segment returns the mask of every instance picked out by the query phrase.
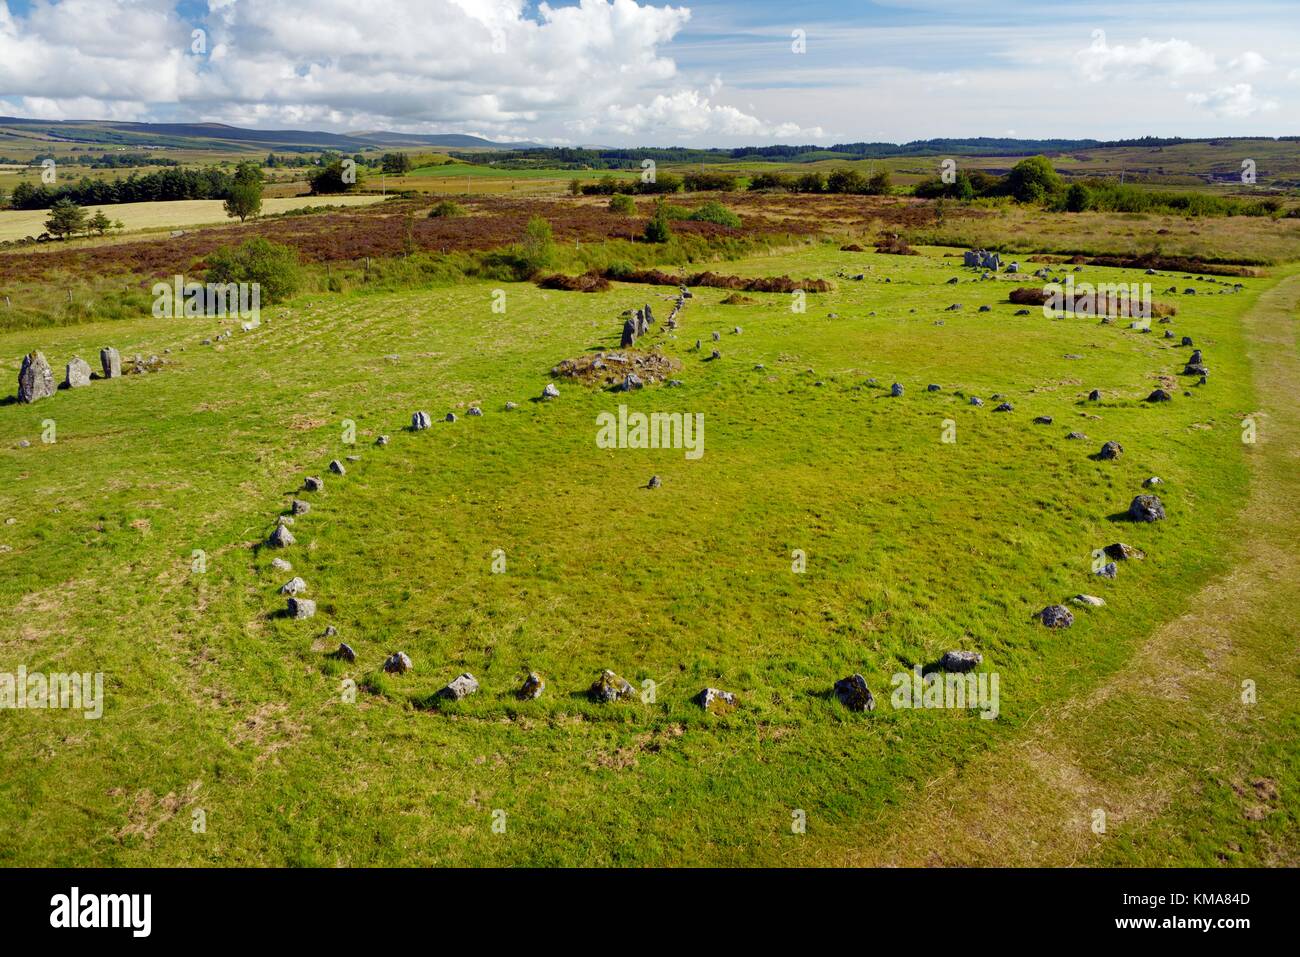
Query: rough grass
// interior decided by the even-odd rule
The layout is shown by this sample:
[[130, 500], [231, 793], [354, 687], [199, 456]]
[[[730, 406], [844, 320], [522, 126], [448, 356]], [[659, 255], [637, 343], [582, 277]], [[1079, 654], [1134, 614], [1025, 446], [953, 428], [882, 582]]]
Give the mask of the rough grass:
[[[737, 276], [866, 274], [792, 308], [789, 294], [755, 293], [738, 336], [725, 289], [696, 288], [674, 340], [654, 329], [684, 385], [617, 396], [561, 381], [558, 401], [533, 403], [557, 360], [617, 344], [621, 310], [673, 289], [621, 284], [591, 296], [495, 282], [389, 294], [304, 297], [218, 347], [199, 347], [216, 323], [144, 320], [0, 335], [10, 382], [20, 354], [38, 344], [56, 365], [112, 341], [126, 354], [173, 351], [171, 369], [0, 409], [0, 516], [0, 545], [0, 670], [104, 670], [109, 700], [100, 722], [64, 712], [0, 712], [8, 769], [0, 779], [0, 861], [9, 864], [835, 864], [921, 804], [917, 788], [1032, 735], [1044, 711], [1107, 685], [1207, 581], [1229, 569], [1249, 472], [1239, 419], [1258, 408], [1240, 318], [1275, 278], [1246, 278], [1243, 294], [1188, 297], [1172, 328], [1205, 349], [1213, 384], [1154, 407], [1139, 400], [1186, 359], [1169, 341], [1088, 320], [1014, 317], [1005, 282], [944, 284], [961, 270], [931, 249], [914, 258], [841, 252], [824, 245], [727, 264]], [[979, 649], [1001, 678], [1001, 718], [889, 707], [889, 676], [955, 647]], [[1110, 853], [1141, 864], [1212, 864], [1220, 826], [1183, 795], [1158, 804], [1164, 828], [1113, 832]], [[624, 402], [635, 410], [704, 413], [706, 453], [597, 449], [595, 416]], [[286, 620], [264, 539], [306, 473], [326, 477], [287, 554], [321, 608], [309, 623]], [[1285, 725], [1261, 724], [1254, 773], [1280, 780], [1283, 812], [1294, 821], [1296, 776]], [[581, 693], [606, 666], [635, 683], [657, 681], [656, 701], [598, 707]], [[1114, 520], [1149, 474], [1161, 475], [1169, 520], [1141, 528]], [[1082, 590], [1107, 598], [1063, 633], [1034, 624], [1032, 612]], [[1111, 583], [1090, 575], [1091, 549], [1121, 539], [1148, 552]], [[849, 715], [828, 692], [834, 679], [861, 671], [881, 702], [874, 715]], [[1103, 752], [1117, 738], [1143, 740], [1140, 720], [1081, 724], [1073, 745]], [[1243, 861], [1267, 862], [1265, 834], [1294, 846], [1294, 833], [1232, 823]], [[737, 692], [742, 706], [726, 718], [703, 715], [688, 699], [706, 684]], [[465, 669], [484, 686], [475, 698], [429, 707], [429, 695]], [[1188, 767], [1211, 766], [1219, 738], [1214, 729], [1176, 752]], [[529, 669], [547, 677], [546, 695], [523, 704], [512, 693]], [[355, 666], [328, 657], [327, 623], [359, 653]], [[401, 678], [378, 672], [384, 655], [401, 648], [416, 666]], [[966, 395], [1010, 398], [1013, 414], [969, 407]], [[1108, 438], [1128, 450], [1117, 463], [1088, 458]], [[1143, 281], [1134, 271], [1091, 269], [1093, 281]], [[416, 408], [436, 419], [427, 433], [402, 431]], [[353, 452], [363, 457], [338, 478], [324, 464]], [[1044, 805], [1074, 827], [1078, 801]], [[354, 705], [342, 700], [344, 678], [363, 685]], [[486, 415], [437, 422], [475, 402]], [[358, 446], [342, 445], [344, 419], [357, 423]], [[39, 441], [44, 418], [56, 420], [58, 442]], [[1265, 649], [1280, 660], [1293, 649], [1276, 635]], [[795, 809], [807, 812], [808, 834], [790, 833]], [[792, 550], [807, 552], [807, 573], [791, 572]], [[195, 548], [209, 556], [205, 575], [190, 570]], [[192, 833], [193, 810], [206, 812], [207, 833]], [[955, 422], [957, 442], [943, 444], [944, 419]], [[722, 359], [705, 362], [715, 328]]]

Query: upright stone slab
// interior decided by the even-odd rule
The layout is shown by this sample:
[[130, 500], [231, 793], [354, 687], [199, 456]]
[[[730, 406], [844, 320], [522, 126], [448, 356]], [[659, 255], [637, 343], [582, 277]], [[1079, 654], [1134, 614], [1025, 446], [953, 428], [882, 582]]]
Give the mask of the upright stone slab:
[[121, 358], [118, 350], [112, 347], [101, 348], [100, 359], [104, 378], [109, 379], [121, 377]]
[[91, 381], [91, 369], [88, 363], [78, 357], [74, 357], [67, 364], [65, 374], [65, 386], [70, 389], [89, 385]]
[[55, 392], [55, 380], [49, 365], [42, 353], [38, 351], [33, 351], [23, 358], [18, 380], [18, 401], [28, 403], [53, 396]]
[[637, 335], [637, 327], [634, 319], [628, 318], [624, 324], [620, 343], [620, 347], [625, 348], [631, 347], [635, 342]]

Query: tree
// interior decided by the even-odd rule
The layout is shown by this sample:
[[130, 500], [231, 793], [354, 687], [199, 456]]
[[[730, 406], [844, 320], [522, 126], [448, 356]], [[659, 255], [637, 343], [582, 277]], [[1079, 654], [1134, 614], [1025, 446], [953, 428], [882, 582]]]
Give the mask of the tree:
[[866, 191], [866, 180], [859, 171], [848, 168], [837, 168], [828, 175], [825, 188], [827, 193], [848, 194], [858, 194]]
[[413, 169], [413, 164], [410, 156], [406, 153], [392, 152], [383, 154], [381, 163], [383, 171], [390, 174], [404, 174]]
[[81, 207], [67, 198], [54, 203], [50, 210], [50, 218], [45, 221], [45, 229], [51, 234], [63, 239], [70, 235], [85, 231], [87, 227], [87, 212]]
[[105, 235], [109, 229], [113, 227], [113, 223], [102, 210], [97, 210], [90, 218], [87, 223], [88, 228], [96, 232], [101, 236]]
[[259, 285], [259, 298], [264, 303], [276, 302], [294, 295], [301, 282], [297, 252], [294, 248], [274, 243], [262, 237], [257, 237], [247, 241], [237, 248], [221, 247], [208, 255], [206, 278], [209, 283], [253, 283]]
[[664, 243], [670, 241], [672, 234], [665, 206], [661, 201], [657, 206], [654, 214], [647, 224], [644, 231], [644, 237], [647, 242], [654, 243]]
[[521, 265], [529, 276], [551, 264], [554, 254], [554, 249], [552, 228], [547, 220], [539, 216], [532, 216], [528, 222], [520, 248]]
[[1007, 180], [1012, 196], [1019, 202], [1040, 204], [1045, 202], [1062, 190], [1062, 180], [1045, 156], [1033, 156], [1020, 161], [1012, 169], [1008, 175]]
[[310, 192], [314, 195], [333, 194], [346, 192], [356, 187], [356, 167], [352, 167], [351, 174], [352, 182], [348, 182], [348, 172], [345, 168], [344, 161], [340, 159], [335, 159], [310, 175], [309, 179], [310, 183]]
[[880, 169], [872, 173], [868, 179], [866, 189], [867, 193], [873, 195], [886, 195], [890, 193], [892, 184], [890, 173], [887, 169]]
[[1070, 212], [1082, 212], [1091, 208], [1093, 200], [1091, 192], [1085, 184], [1075, 183], [1070, 186], [1066, 194], [1065, 205], [1066, 210]]
[[258, 215], [262, 207], [263, 186], [261, 169], [251, 162], [241, 162], [236, 169], [233, 183], [226, 196], [224, 207], [228, 216], [239, 218], [242, 224], [248, 217]]

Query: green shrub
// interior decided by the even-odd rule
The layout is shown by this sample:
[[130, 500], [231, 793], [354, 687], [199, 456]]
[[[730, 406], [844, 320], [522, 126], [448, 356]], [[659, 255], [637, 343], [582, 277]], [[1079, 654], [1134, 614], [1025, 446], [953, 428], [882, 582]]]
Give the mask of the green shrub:
[[672, 233], [664, 207], [661, 203], [656, 209], [654, 216], [650, 219], [645, 228], [644, 235], [646, 242], [659, 244], [668, 242], [672, 237]]
[[710, 200], [702, 205], [687, 217], [691, 221], [709, 222], [728, 227], [737, 228], [741, 227], [741, 220], [737, 215], [721, 203], [715, 200]]
[[551, 265], [554, 258], [554, 246], [552, 228], [547, 220], [539, 216], [533, 216], [528, 222], [519, 250], [520, 265], [526, 276], [530, 277], [537, 272]]
[[207, 257], [206, 281], [216, 283], [257, 283], [260, 287], [260, 299], [262, 303], [273, 303], [290, 297], [299, 289], [302, 279], [296, 250], [260, 237], [248, 240], [237, 248], [225, 246], [217, 249]]
[[610, 212], [626, 215], [631, 215], [635, 214], [636, 210], [635, 202], [631, 196], [624, 194], [614, 194], [611, 199], [608, 207]]
[[465, 214], [465, 208], [456, 202], [449, 200], [443, 200], [434, 205], [430, 210], [427, 218], [441, 218], [461, 216]]

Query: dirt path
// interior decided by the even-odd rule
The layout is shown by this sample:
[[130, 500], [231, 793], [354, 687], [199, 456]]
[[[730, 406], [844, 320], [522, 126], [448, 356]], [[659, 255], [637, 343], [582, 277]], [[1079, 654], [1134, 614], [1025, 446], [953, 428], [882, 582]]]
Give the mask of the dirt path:
[[[835, 854], [821, 856], [821, 863], [860, 865], [945, 865], [1064, 866], [1103, 861], [1111, 840], [1130, 843], [1121, 859], [1158, 865], [1171, 842], [1193, 843], [1210, 814], [1207, 781], [1231, 783], [1247, 820], [1276, 811], [1277, 799], [1262, 804], [1250, 783], [1267, 763], [1264, 741], [1282, 739], [1294, 725], [1300, 681], [1292, 664], [1300, 639], [1296, 615], [1300, 602], [1300, 360], [1297, 350], [1300, 275], [1291, 275], [1265, 293], [1242, 320], [1259, 398], [1258, 443], [1248, 451], [1252, 472], [1250, 497], [1240, 519], [1240, 562], [1191, 598], [1185, 614], [1161, 627], [1140, 647], [1127, 667], [1104, 684], [1041, 717], [1025, 737], [929, 782], [896, 818], [863, 824], [874, 834], [837, 861]], [[1279, 843], [1275, 834], [1259, 833], [1255, 846], [1236, 850], [1242, 863], [1297, 864], [1293, 831]], [[1258, 704], [1242, 703], [1242, 681], [1257, 682]], [[1098, 809], [1104, 810], [1106, 830], [1101, 836], [1091, 827]], [[1283, 794], [1292, 808], [1296, 796]]]

